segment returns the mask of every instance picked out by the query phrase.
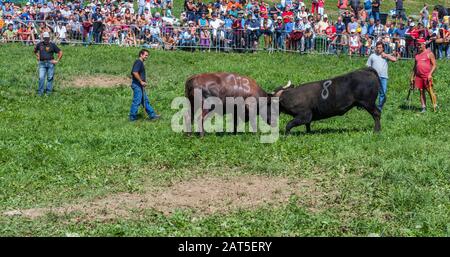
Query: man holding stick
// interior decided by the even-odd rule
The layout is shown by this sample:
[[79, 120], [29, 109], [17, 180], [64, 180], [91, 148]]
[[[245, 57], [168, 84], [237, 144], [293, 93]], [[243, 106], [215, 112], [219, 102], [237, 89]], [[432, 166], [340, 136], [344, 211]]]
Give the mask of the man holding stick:
[[149, 55], [149, 50], [144, 49], [139, 52], [139, 57], [134, 63], [131, 73], [132, 79], [132, 83], [131, 87], [133, 91], [133, 98], [130, 111], [129, 118], [130, 121], [133, 121], [137, 120], [138, 109], [141, 103], [142, 104], [146, 112], [149, 117], [148, 120], [152, 121], [160, 118], [160, 116], [156, 114], [149, 102], [148, 97], [145, 92], [145, 87], [147, 86], [144, 62], [145, 62]]
[[433, 106], [434, 111], [436, 111], [437, 105], [436, 96], [433, 90], [432, 83], [432, 75], [436, 68], [436, 62], [434, 54], [430, 50], [426, 48], [426, 40], [422, 38], [418, 38], [417, 42], [419, 46], [419, 51], [415, 58], [415, 63], [412, 74], [411, 78], [411, 82], [415, 87], [419, 89], [420, 93], [420, 97], [422, 108], [422, 113], [426, 112], [426, 99], [424, 90], [426, 90], [430, 96]]

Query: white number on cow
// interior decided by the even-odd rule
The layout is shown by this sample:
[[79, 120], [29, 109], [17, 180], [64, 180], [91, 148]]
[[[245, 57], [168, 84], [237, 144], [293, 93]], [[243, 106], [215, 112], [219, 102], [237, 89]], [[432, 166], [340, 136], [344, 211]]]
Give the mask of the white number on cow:
[[332, 81], [330, 80], [326, 81], [325, 81], [322, 86], [323, 88], [321, 94], [322, 99], [325, 100], [329, 97], [329, 90], [328, 88], [332, 85]]

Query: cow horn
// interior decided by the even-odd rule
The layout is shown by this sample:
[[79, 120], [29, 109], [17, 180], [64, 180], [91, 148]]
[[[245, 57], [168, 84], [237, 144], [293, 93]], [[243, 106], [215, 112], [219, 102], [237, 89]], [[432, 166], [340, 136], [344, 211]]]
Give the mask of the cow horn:
[[290, 87], [291, 85], [291, 81], [289, 80], [286, 86], [282, 87], [285, 89]]

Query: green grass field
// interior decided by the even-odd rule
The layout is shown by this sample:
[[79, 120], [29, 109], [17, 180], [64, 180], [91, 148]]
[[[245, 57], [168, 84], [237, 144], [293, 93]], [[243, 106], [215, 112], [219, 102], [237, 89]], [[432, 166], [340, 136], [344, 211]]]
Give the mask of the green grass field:
[[[75, 233], [82, 236], [114, 235], [118, 236], [365, 236], [374, 233], [381, 236], [450, 236], [450, 132], [449, 128], [450, 66], [448, 61], [440, 61], [435, 76], [435, 88], [441, 108], [438, 113], [428, 112], [424, 114], [403, 108], [412, 62], [404, 61], [390, 64], [390, 78], [387, 102], [382, 118], [382, 133], [372, 133], [373, 120], [365, 111], [354, 109], [344, 116], [313, 123], [313, 134], [306, 134], [304, 127], [297, 128], [292, 136], [281, 136], [275, 144], [260, 144], [258, 135], [248, 133], [236, 135], [208, 135], [204, 138], [190, 137], [172, 132], [170, 125], [171, 117], [176, 111], [170, 108], [171, 99], [184, 94], [184, 81], [192, 74], [210, 71], [232, 71], [253, 77], [268, 91], [291, 80], [296, 84], [332, 77], [364, 66], [366, 59], [330, 56], [287, 54], [239, 54], [168, 52], [152, 51], [146, 66], [150, 84], [148, 91], [152, 104], [164, 119], [153, 123], [141, 121], [131, 123], [126, 121], [132, 96], [129, 86], [110, 88], [72, 88], [63, 86], [76, 77], [113, 75], [126, 78], [139, 49], [110, 47], [63, 47], [65, 54], [57, 68], [55, 93], [50, 97], [37, 98], [36, 62], [32, 55], [32, 48], [19, 45], [0, 45], [0, 187], [0, 236], [63, 236]], [[79, 208], [74, 212], [50, 213], [37, 217], [4, 215], [6, 211], [56, 207], [85, 203], [122, 196], [123, 201], [114, 201], [118, 205], [127, 205], [131, 200], [144, 198], [149, 191], [169, 192], [173, 186], [194, 181], [205, 184], [203, 195], [213, 195], [214, 184], [207, 181], [216, 178], [216, 186], [231, 180], [238, 181], [250, 177], [264, 178], [269, 184], [285, 180], [294, 194], [287, 193], [282, 202], [226, 209], [220, 212], [207, 212], [194, 208], [179, 208], [183, 204], [172, 204], [173, 199], [161, 200], [160, 204], [170, 212], [163, 212], [160, 207], [123, 209], [118, 206], [96, 212], [109, 218], [98, 220]], [[290, 117], [283, 115], [280, 126], [282, 131]], [[417, 91], [413, 100], [414, 107], [420, 107]], [[179, 196], [189, 195], [189, 190], [183, 188]], [[267, 193], [262, 186], [260, 194]], [[208, 201], [199, 206], [207, 207]]]

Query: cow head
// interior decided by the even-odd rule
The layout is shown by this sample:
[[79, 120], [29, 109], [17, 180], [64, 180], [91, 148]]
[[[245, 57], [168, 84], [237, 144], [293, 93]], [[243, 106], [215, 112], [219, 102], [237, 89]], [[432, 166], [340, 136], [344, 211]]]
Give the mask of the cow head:
[[291, 81], [287, 81], [289, 82], [284, 86], [281, 86], [277, 88], [272, 92], [268, 94], [271, 97], [280, 97], [284, 91], [285, 91], [290, 88], [291, 88], [295, 87], [292, 85]]

